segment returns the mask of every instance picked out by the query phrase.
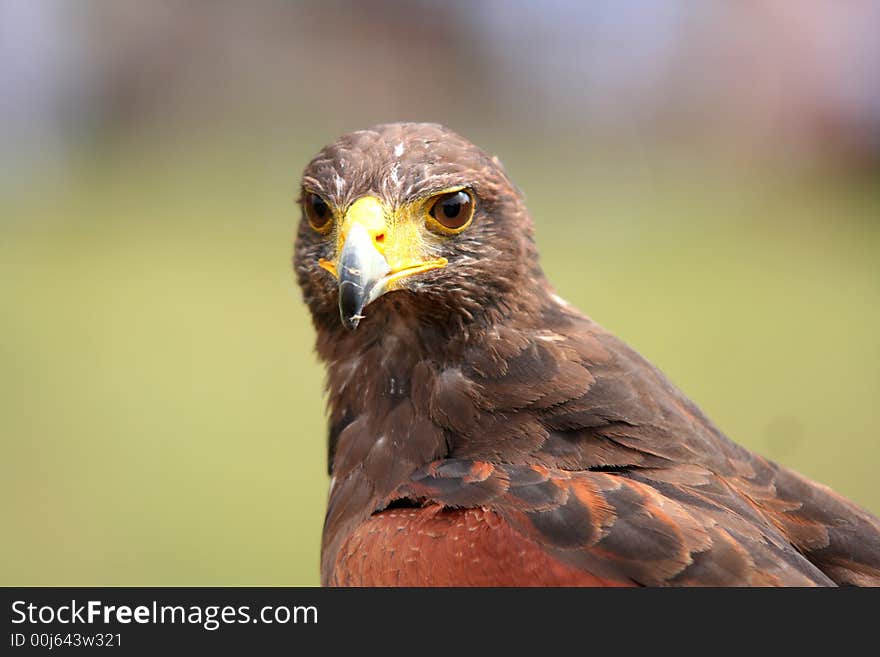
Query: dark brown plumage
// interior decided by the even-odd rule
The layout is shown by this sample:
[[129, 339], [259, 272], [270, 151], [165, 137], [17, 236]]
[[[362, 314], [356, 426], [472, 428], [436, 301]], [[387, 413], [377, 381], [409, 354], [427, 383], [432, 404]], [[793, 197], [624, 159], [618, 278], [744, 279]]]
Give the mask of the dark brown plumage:
[[295, 270], [317, 330], [317, 350], [328, 369], [330, 491], [322, 545], [322, 583], [333, 585], [880, 585], [880, 520], [829, 490], [732, 443], [651, 364], [553, 293], [538, 264], [531, 223], [521, 197], [497, 161], [446, 128], [429, 124], [390, 124], [346, 135], [320, 152], [304, 171], [302, 201], [304, 208], [295, 250]]

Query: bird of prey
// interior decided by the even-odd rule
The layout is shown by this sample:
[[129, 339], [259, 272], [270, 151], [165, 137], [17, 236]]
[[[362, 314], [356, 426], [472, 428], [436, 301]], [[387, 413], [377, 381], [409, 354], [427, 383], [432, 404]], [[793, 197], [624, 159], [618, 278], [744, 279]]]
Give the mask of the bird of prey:
[[732, 442], [652, 364], [554, 293], [539, 264], [531, 220], [520, 193], [497, 160], [452, 131], [436, 124], [394, 123], [348, 134], [321, 150], [305, 168], [301, 190], [302, 217], [295, 244], [294, 268], [317, 333], [317, 352], [327, 367], [330, 490], [322, 541], [321, 576], [324, 586], [795, 586], [880, 585], [880, 521], [839, 494]]

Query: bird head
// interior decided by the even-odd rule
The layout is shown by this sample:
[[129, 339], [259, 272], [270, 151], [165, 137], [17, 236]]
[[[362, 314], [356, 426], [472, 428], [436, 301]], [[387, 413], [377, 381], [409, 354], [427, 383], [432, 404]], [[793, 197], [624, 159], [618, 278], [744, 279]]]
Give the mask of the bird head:
[[295, 248], [294, 265], [305, 299], [319, 328], [357, 329], [361, 322], [381, 326], [373, 317], [407, 310], [424, 322], [437, 320], [467, 323], [511, 311], [534, 295], [536, 278], [540, 278], [531, 223], [519, 193], [502, 168], [500, 162], [450, 130], [436, 124], [402, 123], [382, 125], [345, 135], [319, 152], [304, 170], [299, 201], [302, 212]]

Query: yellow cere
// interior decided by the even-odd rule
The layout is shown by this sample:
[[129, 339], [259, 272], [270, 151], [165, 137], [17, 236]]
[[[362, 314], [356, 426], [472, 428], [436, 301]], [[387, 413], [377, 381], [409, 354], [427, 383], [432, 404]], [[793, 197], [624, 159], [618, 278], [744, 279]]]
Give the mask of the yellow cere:
[[351, 227], [355, 224], [362, 225], [373, 240], [373, 244], [379, 252], [384, 254], [384, 246], [389, 230], [389, 222], [392, 228], [395, 223], [393, 216], [391, 222], [386, 221], [386, 217], [390, 214], [379, 199], [373, 196], [365, 196], [356, 200], [350, 207], [344, 218], [341, 228], [337, 234], [337, 253], [341, 253], [346, 238]]
[[375, 196], [365, 196], [358, 199], [349, 207], [335, 233], [336, 254], [333, 262], [323, 259], [319, 260], [320, 266], [338, 278], [337, 260], [344, 247], [346, 239], [352, 227], [357, 224], [365, 228], [375, 249], [384, 257], [391, 271], [385, 279], [389, 289], [393, 288], [393, 283], [403, 278], [426, 271], [447, 266], [446, 258], [432, 258], [423, 236], [427, 229], [425, 225], [425, 206], [431, 199], [420, 199], [395, 209], [388, 206]]

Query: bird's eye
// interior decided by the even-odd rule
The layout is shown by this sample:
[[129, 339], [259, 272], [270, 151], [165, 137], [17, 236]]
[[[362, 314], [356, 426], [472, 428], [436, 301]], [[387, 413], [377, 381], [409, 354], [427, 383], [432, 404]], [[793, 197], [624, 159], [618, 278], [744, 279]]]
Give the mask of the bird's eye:
[[464, 229], [469, 223], [473, 215], [474, 209], [474, 204], [472, 195], [464, 189], [440, 195], [430, 208], [430, 216], [447, 232], [457, 233]]
[[323, 198], [314, 193], [307, 193], [304, 200], [304, 207], [306, 215], [312, 227], [320, 232], [327, 227], [333, 215], [331, 208]]

